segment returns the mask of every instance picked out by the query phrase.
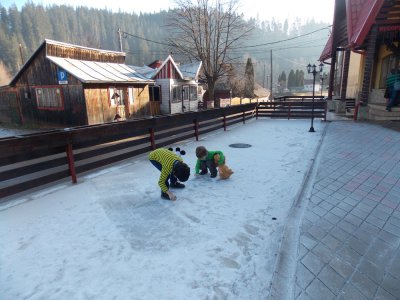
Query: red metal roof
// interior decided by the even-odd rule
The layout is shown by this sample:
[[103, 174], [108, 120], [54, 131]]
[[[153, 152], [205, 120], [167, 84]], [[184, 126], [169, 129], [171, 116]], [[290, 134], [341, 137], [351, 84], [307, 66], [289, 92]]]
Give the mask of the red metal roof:
[[348, 31], [349, 44], [354, 47], [362, 45], [372, 26], [385, 0], [346, 0], [347, 31]]
[[332, 54], [332, 33], [329, 37], [324, 49], [323, 50], [319, 59], [319, 61], [325, 61], [327, 59], [331, 58]]
[[[377, 16], [385, 0], [346, 0], [346, 18], [348, 42], [350, 46], [355, 47], [362, 45], [366, 37], [370, 31], [371, 27], [374, 23]], [[322, 53], [321, 52], [320, 61], [322, 61], [331, 58], [332, 52], [332, 47], [338, 45], [332, 45], [332, 34], [329, 38]], [[333, 28], [334, 32], [338, 28]]]

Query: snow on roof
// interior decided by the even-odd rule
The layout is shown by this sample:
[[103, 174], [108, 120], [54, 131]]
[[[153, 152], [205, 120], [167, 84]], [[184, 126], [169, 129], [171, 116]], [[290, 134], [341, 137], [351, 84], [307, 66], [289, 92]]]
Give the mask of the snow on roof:
[[47, 56], [48, 59], [84, 83], [108, 83], [112, 82], [127, 83], [146, 83], [153, 82], [153, 80], [149, 79], [136, 71], [130, 66], [124, 64], [89, 61], [57, 57], [51, 56]]
[[198, 61], [193, 63], [181, 65], [180, 64], [179, 68], [184, 78], [190, 78], [197, 79], [198, 74], [200, 70], [202, 63], [201, 61]]

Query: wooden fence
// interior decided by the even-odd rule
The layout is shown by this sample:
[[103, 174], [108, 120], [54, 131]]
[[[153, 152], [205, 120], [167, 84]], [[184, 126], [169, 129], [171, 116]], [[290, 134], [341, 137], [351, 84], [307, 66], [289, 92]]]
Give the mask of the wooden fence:
[[99, 125], [69, 128], [42, 133], [3, 138], [0, 139], [0, 199], [24, 191], [69, 177], [75, 183], [79, 174], [144, 153], [156, 148], [193, 138], [198, 139], [200, 135], [219, 129], [225, 129], [231, 125], [254, 117], [255, 104], [248, 104], [239, 106], [195, 112], [191, 112], [130, 121], [124, 121]]
[[301, 101], [282, 101], [260, 102], [256, 109], [256, 114], [257, 118], [259, 117], [282, 118], [292, 119], [296, 119], [313, 118], [321, 118], [326, 122], [326, 118], [327, 108], [326, 101], [322, 100], [316, 100], [314, 101], [306, 99], [302, 99]]
[[[194, 138], [198, 140], [199, 136], [215, 130], [222, 129], [226, 130], [228, 126], [256, 117], [297, 118], [311, 118], [312, 103], [308, 101], [297, 102], [279, 101], [252, 103], [228, 107], [149, 118], [145, 119], [124, 121], [99, 125], [68, 128], [41, 133], [10, 137], [0, 138], [0, 203], [5, 197], [70, 177], [75, 184], [79, 174], [148, 152], [156, 148], [166, 146], [178, 142]], [[326, 103], [322, 101], [314, 102], [314, 118], [326, 118]]]

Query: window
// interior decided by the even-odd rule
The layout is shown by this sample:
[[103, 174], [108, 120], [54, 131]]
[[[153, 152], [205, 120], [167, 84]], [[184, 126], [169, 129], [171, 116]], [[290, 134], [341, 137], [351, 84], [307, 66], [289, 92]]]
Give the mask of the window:
[[182, 92], [183, 100], [189, 100], [189, 86], [183, 86], [182, 88]]
[[161, 101], [160, 96], [160, 86], [149, 86], [149, 89], [150, 101]]
[[124, 92], [122, 88], [109, 87], [110, 106], [123, 106], [124, 104]]
[[190, 87], [190, 100], [193, 101], [197, 100], [197, 86], [193, 85], [191, 86]]
[[390, 74], [391, 70], [396, 68], [396, 57], [392, 54], [393, 55], [389, 55], [384, 58], [383, 58], [381, 66], [381, 75], [379, 83], [379, 88], [384, 89], [386, 86], [386, 79], [389, 74]]
[[38, 109], [49, 110], [64, 110], [63, 101], [61, 90], [59, 87], [47, 87], [45, 88], [35, 88], [36, 98]]
[[173, 86], [172, 89], [172, 102], [177, 102], [181, 101], [182, 97], [182, 87], [180, 86]]
[[130, 87], [129, 89], [128, 87], [129, 104], [132, 105], [134, 104], [134, 88]]

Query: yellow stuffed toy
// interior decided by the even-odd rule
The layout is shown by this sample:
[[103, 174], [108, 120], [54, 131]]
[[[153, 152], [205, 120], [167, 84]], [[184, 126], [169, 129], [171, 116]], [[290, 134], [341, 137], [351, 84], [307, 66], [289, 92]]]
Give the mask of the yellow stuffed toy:
[[218, 170], [220, 179], [227, 179], [234, 173], [225, 163], [221, 165], [218, 164], [220, 157], [217, 153], [214, 157], [215, 164], [218, 166]]

